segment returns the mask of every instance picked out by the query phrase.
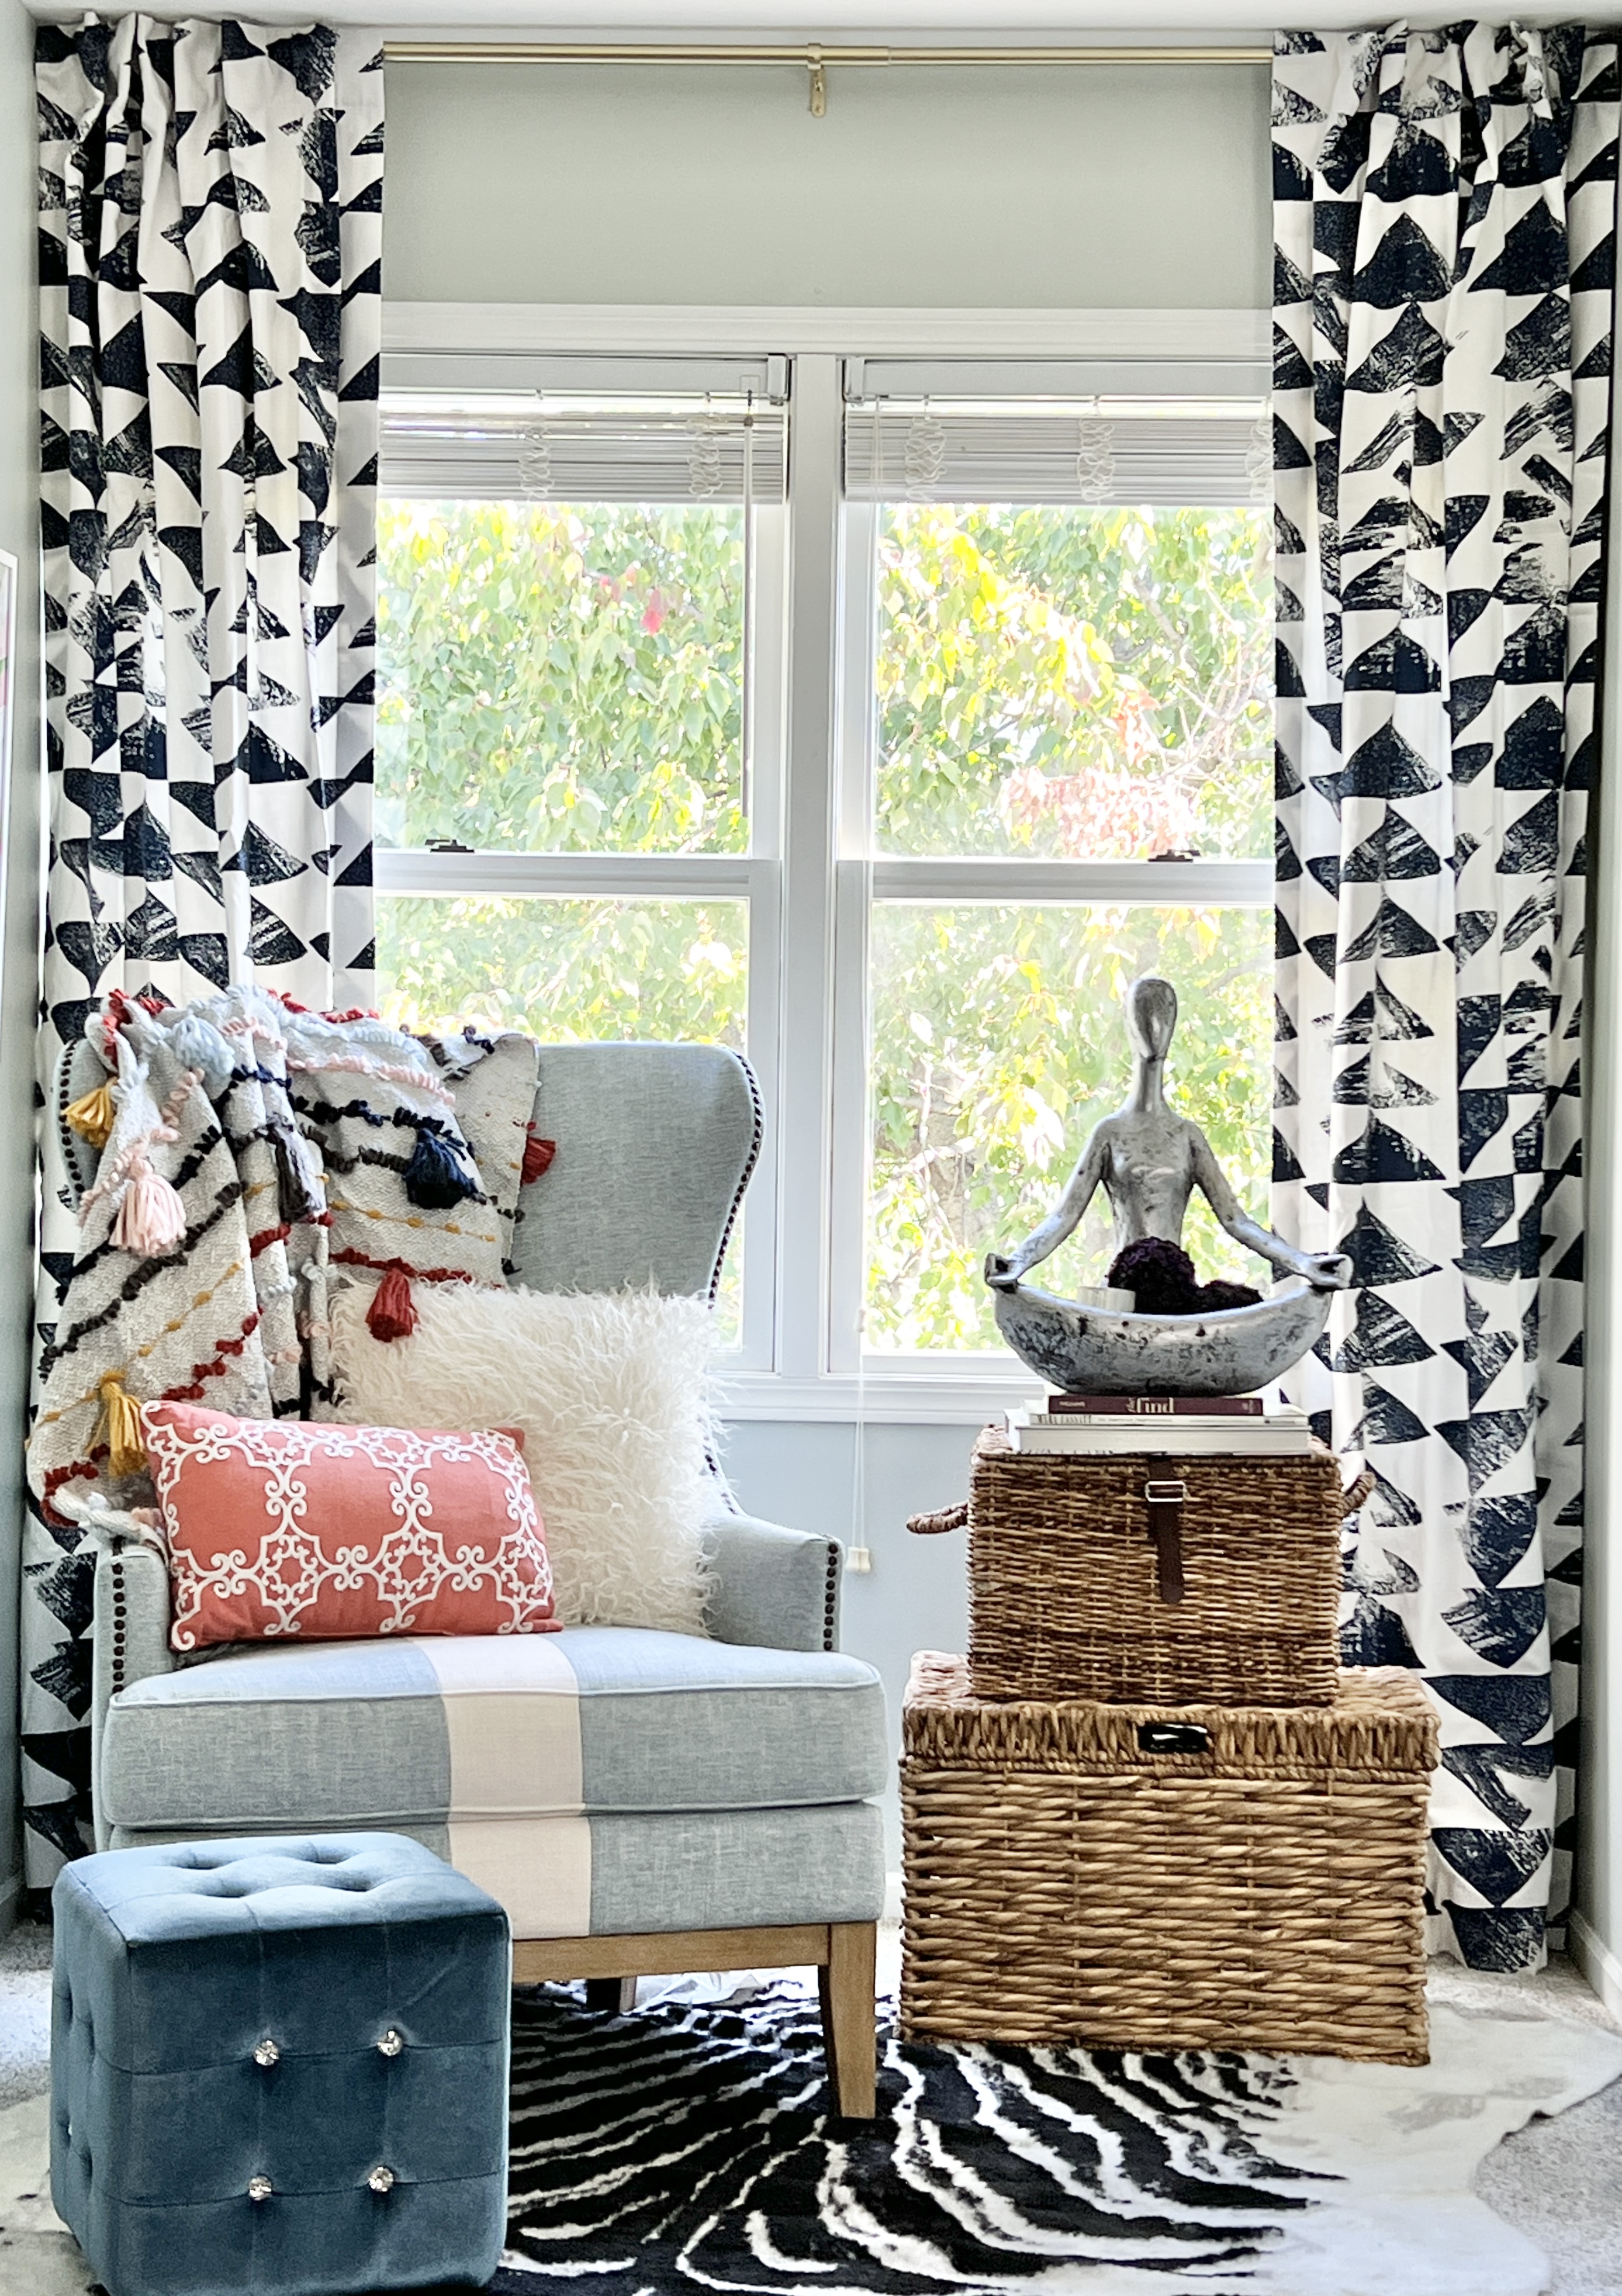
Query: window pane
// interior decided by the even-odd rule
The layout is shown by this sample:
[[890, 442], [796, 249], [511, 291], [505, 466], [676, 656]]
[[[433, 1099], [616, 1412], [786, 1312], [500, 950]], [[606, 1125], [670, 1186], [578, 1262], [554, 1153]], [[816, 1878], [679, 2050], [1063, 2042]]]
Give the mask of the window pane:
[[1261, 509], [1020, 507], [940, 504], [888, 505], [878, 514], [877, 836], [881, 852], [1142, 860], [1161, 851], [1257, 858], [1272, 853], [1271, 514]]
[[[397, 1027], [429, 1030], [473, 1024], [523, 1029], [546, 1043], [603, 1040], [688, 1040], [743, 1047], [748, 967], [748, 908], [745, 901], [611, 898], [380, 897], [377, 903], [379, 984], [383, 1015]], [[735, 1345], [741, 1329], [741, 1227], [735, 1227], [723, 1271], [717, 1307], [724, 1342]]]
[[[989, 1298], [979, 1275], [985, 1252], [1020, 1241], [1051, 1209], [1094, 1123], [1126, 1100], [1131, 1063], [1118, 1004], [1123, 988], [1142, 972], [1161, 972], [1179, 990], [1180, 1017], [1168, 1069], [1169, 1097], [1202, 1126], [1247, 1210], [1266, 1219], [1270, 1158], [1272, 925], [1270, 911], [881, 903], [872, 914], [872, 1136], [865, 1345], [883, 1350], [1001, 1349]], [[1107, 1201], [1101, 1191], [1081, 1227], [1031, 1280], [1061, 1293], [1102, 1280], [1113, 1252]], [[1266, 1291], [1269, 1272], [1227, 1237], [1196, 1195], [1183, 1239], [1203, 1278], [1232, 1274]]]
[[735, 853], [747, 849], [742, 767], [744, 513], [738, 504], [643, 505], [399, 498], [380, 504], [376, 832], [380, 844], [414, 847], [445, 839], [480, 849]]

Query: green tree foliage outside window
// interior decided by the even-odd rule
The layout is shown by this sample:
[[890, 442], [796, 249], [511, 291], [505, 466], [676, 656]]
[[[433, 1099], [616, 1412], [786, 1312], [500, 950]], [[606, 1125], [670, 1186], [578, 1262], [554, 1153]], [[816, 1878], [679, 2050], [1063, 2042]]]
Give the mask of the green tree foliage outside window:
[[742, 509], [730, 505], [663, 507], [400, 499], [379, 506], [377, 831], [380, 842], [412, 847], [444, 839], [489, 850], [738, 853], [748, 849], [741, 773], [744, 626]]
[[[878, 536], [876, 837], [881, 851], [1137, 861], [1165, 854], [1250, 857], [1271, 851], [1271, 535], [1262, 510], [928, 506], [887, 509]], [[1171, 1069], [1171, 1095], [1200, 1119], [1250, 1210], [1264, 1214], [1270, 1145], [1271, 917], [1260, 910], [882, 904], [875, 909], [872, 940], [872, 1120], [865, 1342], [882, 1350], [999, 1346], [979, 1271], [985, 1250], [1017, 1240], [1043, 1217], [1093, 1123], [1123, 1099], [1131, 1059], [1118, 1018], [1121, 990], [1138, 972], [1160, 970], [1178, 986], [1182, 1015]], [[1101, 1198], [1082, 1230], [1036, 1278], [1058, 1288], [1102, 1281], [1110, 1255], [1109, 1218]], [[1204, 1271], [1245, 1274], [1241, 1255], [1197, 1198], [1184, 1240]]]
[[[879, 554], [877, 845], [881, 852], [1128, 859], [1173, 850], [1234, 857], [1267, 849], [1270, 724], [1267, 523], [1260, 512], [908, 505], [881, 512]], [[747, 849], [741, 746], [744, 633], [741, 512], [733, 508], [397, 501], [380, 513], [379, 840], [512, 850], [727, 854]], [[866, 1341], [880, 1349], [962, 1349], [996, 1343], [977, 1268], [983, 1250], [1034, 1223], [1093, 1119], [1119, 1099], [1127, 1064], [1116, 1008], [1125, 981], [1151, 964], [1168, 972], [1184, 996], [1173, 1081], [1256, 1210], [1265, 1209], [1269, 1007], [1266, 921], [1257, 911], [884, 903], [873, 914], [872, 1162]], [[378, 963], [387, 1011], [409, 1026], [471, 1019], [561, 1039], [635, 1036], [741, 1043], [748, 913], [737, 901], [381, 899]], [[1108, 1250], [1097, 1219], [1053, 1266], [1055, 1282], [1096, 1280]], [[1234, 1265], [1233, 1247], [1196, 1214], [1187, 1241], [1208, 1273]]]
[[887, 509], [879, 533], [877, 839], [881, 851], [1139, 860], [1166, 850], [1261, 858], [1272, 853], [1271, 532], [1261, 511], [930, 505]]
[[[1264, 1212], [1271, 1079], [1266, 1054], [1271, 1017], [1271, 913], [1248, 909], [954, 906], [884, 902], [875, 907], [872, 931], [872, 1167], [865, 1329], [868, 1345], [879, 1349], [994, 1349], [1001, 1345], [979, 1272], [986, 1250], [1019, 1240], [1044, 1218], [1093, 1123], [1125, 1099], [1131, 1060], [1118, 1012], [1121, 990], [1142, 972], [1159, 971], [1178, 984], [1181, 1007], [1169, 1096], [1197, 1116], [1250, 1210]], [[1055, 1290], [1102, 1282], [1112, 1252], [1107, 1206], [1100, 1196], [1080, 1231], [1031, 1280]], [[1184, 1241], [1203, 1271], [1243, 1274], [1243, 1256], [1196, 1198]]]

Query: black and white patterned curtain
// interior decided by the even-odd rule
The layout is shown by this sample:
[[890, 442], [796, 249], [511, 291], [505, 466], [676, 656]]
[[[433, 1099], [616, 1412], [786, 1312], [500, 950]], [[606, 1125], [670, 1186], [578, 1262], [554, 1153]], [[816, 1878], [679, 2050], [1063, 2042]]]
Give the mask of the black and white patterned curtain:
[[1618, 55], [1614, 36], [1465, 24], [1445, 30], [1280, 35], [1274, 70], [1278, 730], [1278, 1057], [1274, 1218], [1284, 1233], [1354, 1255], [1357, 1280], [1297, 1383], [1322, 1432], [1378, 1476], [1355, 1535], [1344, 1639], [1348, 1661], [1422, 1668], [1439, 1710], [1444, 1754], [1433, 1806], [1430, 1945], [1484, 1968], [1536, 1964], [1567, 1903], [1582, 1521], [1582, 988], [1586, 793], [1593, 775], [1618, 163]]
[[[38, 29], [36, 62], [41, 142], [42, 500], [50, 854], [45, 955], [43, 1067], [112, 988], [181, 1003], [238, 980], [278, 988], [313, 1006], [372, 1001], [371, 824], [375, 500], [381, 308], [383, 76], [376, 34], [127, 17]], [[23, 1723], [30, 1883], [39, 1884], [86, 1839], [90, 1570], [36, 1516], [24, 1563]], [[53, 1182], [47, 1137], [40, 1321], [48, 1327], [77, 1232]]]

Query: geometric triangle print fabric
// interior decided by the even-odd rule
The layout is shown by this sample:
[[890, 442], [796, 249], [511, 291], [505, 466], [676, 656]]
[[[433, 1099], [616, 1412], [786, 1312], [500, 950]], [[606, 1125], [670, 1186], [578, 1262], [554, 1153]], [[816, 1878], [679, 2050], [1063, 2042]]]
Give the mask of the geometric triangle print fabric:
[[1581, 1016], [1587, 791], [1594, 772], [1618, 170], [1618, 58], [1614, 37], [1470, 24], [1445, 30], [1279, 35], [1274, 62], [1274, 442], [1278, 596], [1276, 1224], [1314, 1249], [1348, 1252], [1356, 1270], [1320, 1345], [1286, 1383], [1337, 1449], [1361, 1454], [1376, 1482], [1352, 1529], [1342, 1639], [1348, 1660], [1422, 1669], [1443, 1727], [1430, 1853], [1430, 1947], [1491, 1969], [1536, 1965], [1564, 1917], [1569, 1874], [1582, 1484], [1583, 1268]]
[[[38, 28], [43, 575], [49, 857], [41, 1058], [45, 1071], [110, 989], [184, 1003], [237, 981], [278, 989], [311, 1006], [370, 1004], [373, 996], [372, 832], [376, 480], [383, 162], [383, 71], [376, 33], [193, 20], [175, 25], [133, 16]], [[34, 1520], [25, 1578], [23, 1673], [31, 1884], [81, 1840], [87, 1764], [87, 1566]], [[46, 1271], [65, 1266], [78, 1232], [47, 1183], [42, 1252]], [[54, 1318], [55, 1286], [45, 1277], [39, 1320]]]

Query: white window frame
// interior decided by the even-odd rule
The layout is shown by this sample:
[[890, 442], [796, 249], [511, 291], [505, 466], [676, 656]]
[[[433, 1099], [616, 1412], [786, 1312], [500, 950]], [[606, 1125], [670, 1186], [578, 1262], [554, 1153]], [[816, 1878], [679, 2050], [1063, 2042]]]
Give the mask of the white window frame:
[[[793, 361], [787, 509], [781, 552], [758, 550], [755, 628], [787, 630], [783, 648], [761, 648], [753, 701], [751, 854], [746, 857], [377, 853], [378, 890], [748, 894], [751, 909], [748, 1047], [766, 1111], [766, 1140], [746, 1205], [743, 1350], [727, 1365], [723, 1406], [729, 1418], [976, 1423], [1030, 1390], [1032, 1378], [1010, 1355], [863, 1353], [860, 1340], [868, 1178], [868, 921], [872, 898], [1113, 902], [1271, 906], [1271, 863], [1103, 863], [878, 857], [871, 851], [874, 506], [843, 502], [841, 460], [847, 361], [934, 357], [985, 361], [987, 380], [1029, 390], [1005, 362], [1082, 361], [1142, 391], [1149, 370], [1184, 361], [1192, 390], [1244, 392], [1269, 356], [1271, 314], [1266, 311], [963, 311], [386, 303], [384, 351], [422, 357], [472, 352], [514, 359], [592, 355], [604, 361], [782, 354]], [[783, 662], [782, 693], [769, 691], [767, 656]]]

